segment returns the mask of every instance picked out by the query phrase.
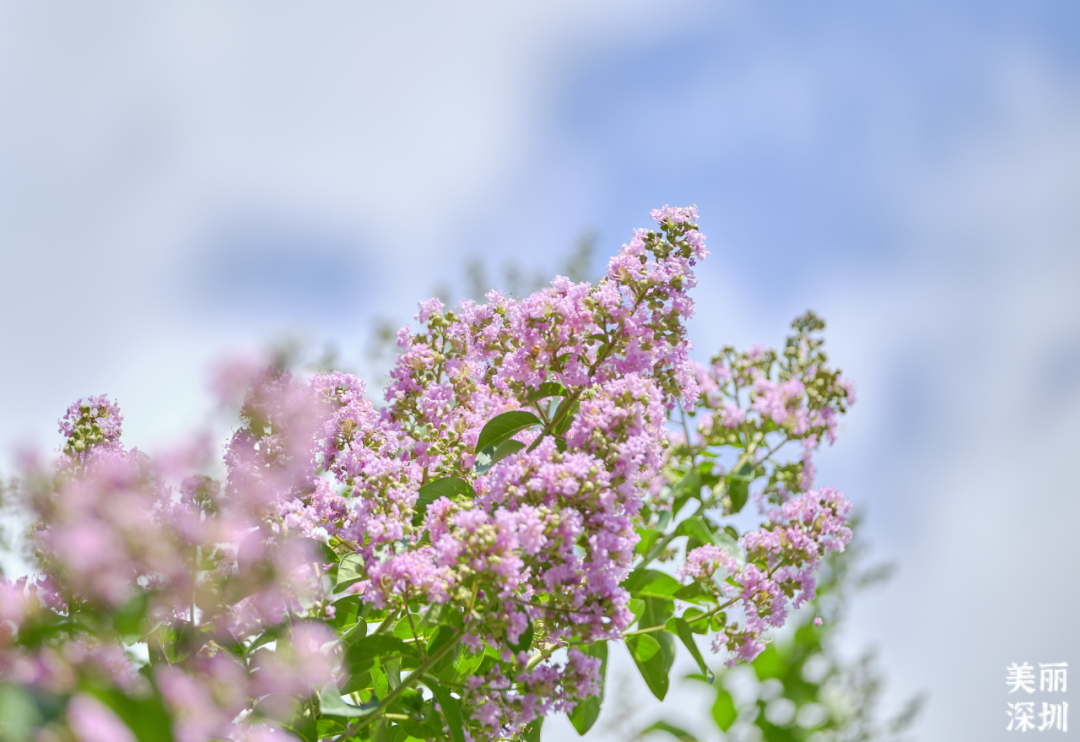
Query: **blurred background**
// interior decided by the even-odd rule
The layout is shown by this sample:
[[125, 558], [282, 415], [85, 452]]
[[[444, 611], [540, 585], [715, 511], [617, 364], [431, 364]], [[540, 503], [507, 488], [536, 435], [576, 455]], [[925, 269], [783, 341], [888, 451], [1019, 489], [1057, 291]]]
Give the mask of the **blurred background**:
[[[499, 288], [512, 288], [505, 266], [549, 276], [588, 238], [595, 247], [586, 270], [595, 275], [654, 207], [697, 203], [712, 255], [701, 268], [692, 338], [702, 361], [724, 344], [780, 343], [792, 317], [810, 307], [827, 318], [830, 358], [858, 383], [860, 397], [836, 446], [822, 454], [819, 481], [841, 487], [866, 512], [861, 530], [875, 557], [897, 564], [895, 580], [856, 599], [841, 642], [853, 653], [877, 646], [888, 710], [921, 691], [930, 698], [916, 732], [925, 741], [1006, 739], [1006, 664], [1080, 661], [1077, 584], [1080, 420], [1080, 6], [1073, 2], [681, 2], [200, 2], [0, 3], [0, 388], [2, 469], [12, 473], [18, 448], [57, 449], [56, 420], [77, 397], [107, 392], [123, 405], [126, 440], [148, 451], [199, 425], [212, 405], [206, 382], [214, 359], [296, 340], [378, 380], [369, 352], [377, 326], [405, 324], [419, 299], [441, 290], [459, 297], [480, 264]], [[676, 685], [663, 708], [630, 676], [590, 738], [620, 740], [610, 715], [693, 721], [706, 697], [698, 684]], [[546, 725], [547, 741], [576, 737], [567, 722]]]

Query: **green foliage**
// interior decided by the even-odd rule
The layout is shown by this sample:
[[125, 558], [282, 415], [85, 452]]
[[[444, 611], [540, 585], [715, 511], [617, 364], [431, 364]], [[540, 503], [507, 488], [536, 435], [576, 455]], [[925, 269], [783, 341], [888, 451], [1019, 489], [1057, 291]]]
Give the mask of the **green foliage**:
[[[820, 574], [818, 596], [799, 616], [792, 631], [778, 635], [750, 665], [758, 684], [755, 699], [738, 704], [730, 689], [737, 677], [730, 668], [718, 671], [715, 683], [711, 683], [705, 663], [699, 663], [703, 673], [687, 676], [690, 681], [709, 682], [715, 695], [707, 716], [720, 731], [728, 732], [737, 721], [757, 727], [765, 742], [806, 742], [829, 739], [850, 742], [882, 742], [899, 739], [916, 719], [922, 699], [914, 699], [897, 715], [883, 724], [875, 718], [881, 678], [869, 654], [854, 662], [843, 661], [834, 644], [849, 598], [854, 591], [883, 580], [888, 574], [887, 568], [858, 569], [866, 553], [861, 543], [852, 543], [845, 552], [828, 556]], [[661, 731], [682, 741], [694, 737], [669, 722], [659, 722], [641, 731], [643, 735]], [[677, 632], [684, 643], [693, 637], [684, 630]], [[826, 617], [822, 626], [814, 625], [814, 616]], [[678, 631], [678, 619], [672, 619], [671, 624]], [[795, 713], [782, 714], [785, 707]]]

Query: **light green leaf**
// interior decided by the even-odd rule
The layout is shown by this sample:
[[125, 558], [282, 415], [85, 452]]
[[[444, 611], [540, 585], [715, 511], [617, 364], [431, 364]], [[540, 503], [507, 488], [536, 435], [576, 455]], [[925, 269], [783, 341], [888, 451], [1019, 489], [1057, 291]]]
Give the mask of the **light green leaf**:
[[523, 735], [524, 742], [541, 742], [541, 730], [544, 718], [542, 717], [536, 719], [526, 726]]
[[682, 586], [674, 577], [658, 570], [646, 569], [635, 569], [621, 585], [634, 597], [639, 598], [651, 597], [662, 598], [671, 598]]
[[320, 692], [320, 712], [327, 715], [352, 718], [366, 716], [378, 710], [380, 703], [380, 699], [374, 695], [367, 703], [357, 706], [346, 703], [341, 696], [336, 684], [332, 682], [324, 685]]
[[360, 554], [353, 553], [343, 557], [338, 564], [337, 569], [337, 576], [335, 586], [335, 590], [340, 590], [364, 579], [362, 571], [364, 564], [363, 559]]
[[717, 726], [722, 730], [726, 732], [735, 720], [737, 716], [737, 711], [733, 700], [729, 692], [723, 688], [718, 688], [716, 700], [712, 708], [712, 715]]
[[657, 731], [665, 732], [672, 735], [682, 742], [698, 742], [697, 738], [688, 732], [682, 729], [664, 721], [659, 721], [642, 731], [646, 733]]
[[629, 636], [626, 640], [626, 644], [636, 665], [650, 690], [659, 700], [664, 700], [669, 686], [669, 673], [674, 657], [672, 637], [656, 631], [656, 636], [652, 633]]
[[491, 465], [497, 463], [508, 456], [521, 450], [526, 445], [519, 441], [511, 439], [505, 441], [496, 448], [491, 455]]

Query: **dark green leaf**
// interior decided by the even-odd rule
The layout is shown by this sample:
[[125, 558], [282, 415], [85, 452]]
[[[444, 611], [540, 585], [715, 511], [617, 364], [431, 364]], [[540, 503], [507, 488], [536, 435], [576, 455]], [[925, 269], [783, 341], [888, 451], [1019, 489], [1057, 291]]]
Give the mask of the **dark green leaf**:
[[347, 728], [347, 723], [342, 719], [323, 716], [317, 722], [317, 728], [319, 739], [335, 737], [344, 733]]
[[695, 660], [710, 684], [716, 679], [714, 675], [705, 662], [701, 653], [695, 642], [690, 624], [683, 617], [674, 617], [666, 623], [667, 630], [677, 635]]
[[325, 685], [320, 692], [320, 712], [328, 715], [351, 718], [366, 716], [377, 710], [380, 705], [380, 699], [374, 696], [367, 702], [359, 706], [350, 705], [343, 700], [336, 684], [332, 682]]
[[520, 400], [523, 405], [530, 404], [544, 398], [556, 396], [566, 396], [566, 390], [562, 385], [556, 382], [546, 382], [541, 384], [538, 388], [528, 393], [524, 399]]
[[414, 660], [418, 659], [418, 655], [414, 646], [408, 644], [396, 637], [383, 634], [377, 634], [360, 638], [353, 643], [347, 644], [345, 663], [350, 674], [358, 674], [371, 668], [377, 659], [385, 660], [399, 657]]
[[[451, 642], [456, 642], [460, 634], [459, 630], [447, 625], [440, 625], [429, 641], [427, 648], [427, 656], [431, 656], [443, 649]], [[460, 652], [460, 648], [452, 648], [446, 652], [433, 667], [433, 671], [437, 673], [452, 665]]]
[[668, 675], [674, 656], [673, 648], [670, 643], [674, 638], [656, 631], [655, 633], [634, 635], [627, 638], [626, 644], [642, 676], [650, 690], [659, 700], [664, 700], [670, 683]]
[[523, 735], [523, 742], [541, 742], [541, 729], [543, 722], [543, 717], [541, 717], [536, 719], [526, 726]]
[[459, 477], [447, 476], [430, 482], [419, 489], [417, 499], [414, 505], [414, 516], [413, 521], [416, 526], [422, 522], [429, 505], [442, 497], [453, 498], [458, 495], [465, 495], [472, 498], [476, 497], [475, 490], [467, 481]]
[[497, 447], [521, 431], [541, 424], [541, 420], [531, 413], [521, 410], [515, 410], [498, 415], [487, 423], [482, 430], [479, 437], [475, 448], [478, 452], [487, 447]]
[[464, 742], [464, 732], [459, 700], [454, 698], [446, 688], [436, 683], [427, 683], [427, 684], [439, 706], [443, 715], [446, 720], [449, 733], [453, 742]]
[[578, 647], [584, 654], [601, 659], [599, 678], [599, 696], [590, 696], [580, 701], [575, 708], [569, 715], [569, 719], [578, 733], [583, 736], [595, 723], [599, 715], [605, 694], [606, 674], [606, 668], [608, 656], [608, 646], [606, 640]]
[[672, 735], [682, 742], [698, 742], [697, 738], [688, 732], [664, 721], [659, 721], [642, 731], [645, 733], [656, 731], [666, 732]]
[[731, 502], [731, 506], [730, 511], [732, 514], [740, 512], [745, 505], [749, 497], [749, 485], [751, 480], [747, 478], [730, 475], [728, 475], [727, 480], [728, 482], [727, 493]]
[[292, 732], [304, 742], [318, 742], [318, 728], [316, 720], [310, 717], [297, 715], [288, 724], [284, 725], [285, 729]]
[[746, 462], [725, 477], [727, 484], [727, 494], [731, 502], [731, 513], [738, 513], [745, 505], [749, 496], [749, 487], [754, 478], [754, 465]]
[[161, 627], [156, 633], [160, 647], [166, 658], [171, 663], [177, 663], [198, 652], [206, 641], [208, 637], [189, 622], [183, 621], [170, 625]]

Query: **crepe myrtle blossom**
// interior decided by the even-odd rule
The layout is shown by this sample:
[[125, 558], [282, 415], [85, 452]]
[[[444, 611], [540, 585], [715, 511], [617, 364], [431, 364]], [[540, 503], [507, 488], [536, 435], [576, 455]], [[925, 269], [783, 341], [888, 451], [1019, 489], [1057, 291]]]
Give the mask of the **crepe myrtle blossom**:
[[[838, 417], [854, 399], [851, 384], [827, 367], [815, 335], [821, 322], [808, 314], [781, 353], [756, 348], [742, 355], [727, 348], [707, 366], [691, 362], [685, 324], [694, 314], [695, 267], [707, 254], [694, 209], [665, 207], [651, 213], [659, 230], [635, 230], [596, 284], [556, 277], [548, 287], [520, 300], [496, 291], [452, 309], [435, 299], [420, 303], [415, 326], [397, 333], [398, 355], [380, 404], [369, 399], [364, 383], [349, 373], [294, 374], [284, 369], [231, 365], [220, 398], [226, 404], [248, 378], [237, 425], [223, 449], [224, 478], [216, 478], [199, 445], [154, 460], [121, 443], [121, 410], [104, 395], [78, 401], [59, 422], [64, 441], [55, 471], [27, 473], [25, 491], [34, 515], [39, 576], [0, 585], [0, 681], [53, 694], [69, 711], [48, 721], [54, 736], [96, 740], [138, 707], [147, 718], [164, 718], [177, 742], [211, 740], [372, 739], [388, 730], [418, 738], [517, 740], [553, 713], [567, 713], [581, 732], [591, 726], [603, 686], [607, 642], [651, 632], [667, 643], [672, 612], [697, 603], [679, 619], [737, 660], [757, 656], [764, 631], [814, 595], [814, 570], [824, 554], [847, 544], [848, 501], [832, 488], [812, 489], [812, 452], [835, 437]], [[707, 517], [735, 514], [752, 494], [768, 516], [762, 527], [733, 538]], [[676, 572], [685, 587], [648, 565], [676, 556], [672, 542], [692, 538]], [[776, 454], [788, 440], [802, 446], [801, 459], [780, 464]], [[654, 692], [662, 696], [654, 668], [634, 655]], [[693, 516], [673, 518], [689, 500], [699, 503]], [[728, 466], [718, 451], [726, 446], [738, 457]], [[742, 624], [721, 611], [739, 604]]]

